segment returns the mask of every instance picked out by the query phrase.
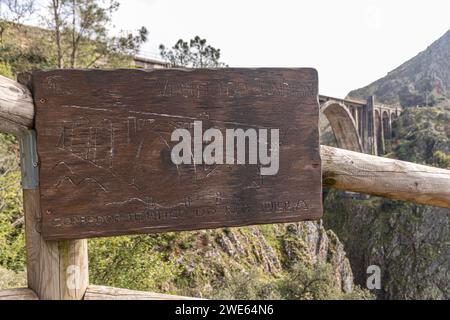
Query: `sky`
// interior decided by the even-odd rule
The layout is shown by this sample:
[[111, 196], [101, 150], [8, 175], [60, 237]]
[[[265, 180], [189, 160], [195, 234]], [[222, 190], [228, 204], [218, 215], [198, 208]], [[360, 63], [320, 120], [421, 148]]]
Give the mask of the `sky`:
[[[343, 98], [352, 90], [365, 86], [382, 77], [426, 48], [450, 29], [450, 0], [444, 0], [221, 0], [119, 0], [120, 7], [113, 17], [114, 26], [111, 32], [134, 31], [145, 25], [149, 31], [149, 38], [142, 48], [142, 55], [158, 59], [160, 43], [170, 48], [179, 39], [189, 40], [197, 35], [207, 39], [208, 44], [221, 49], [221, 61], [232, 67], [313, 67], [319, 71], [319, 90], [321, 94]], [[37, 0], [43, 9], [47, 0]]]
[[186, 40], [198, 35], [207, 39], [208, 43], [222, 51], [222, 61], [233, 67], [314, 67], [319, 71], [320, 93], [343, 98], [349, 91], [369, 84], [425, 49], [450, 28], [450, 1], [446, 0], [313, 0], [304, 1], [272, 0], [121, 0], [121, 6], [113, 20], [117, 29], [132, 30], [145, 25], [149, 31], [149, 41], [143, 46], [143, 52], [150, 56], [158, 55], [158, 44], [172, 46], [180, 37]]

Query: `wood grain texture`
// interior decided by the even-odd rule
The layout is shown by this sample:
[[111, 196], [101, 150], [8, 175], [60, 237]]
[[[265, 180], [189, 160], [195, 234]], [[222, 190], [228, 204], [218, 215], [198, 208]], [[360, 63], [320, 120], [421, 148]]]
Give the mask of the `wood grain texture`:
[[[156, 71], [128, 70], [67, 70], [41, 71], [33, 73], [33, 87], [36, 104], [36, 126], [40, 164], [40, 182], [43, 236], [50, 240], [187, 230], [319, 219], [322, 212], [321, 174], [318, 120], [319, 113], [317, 72], [312, 69], [227, 69], [212, 70], [160, 70]], [[171, 149], [177, 142], [170, 141], [173, 129], [183, 128], [193, 132], [192, 125], [195, 120], [202, 121], [203, 129], [216, 128], [223, 132], [227, 129], [280, 129], [280, 168], [277, 175], [261, 177], [258, 164], [234, 165], [174, 165], [171, 160]]]
[[31, 290], [27, 288], [18, 288], [16, 289], [6, 289], [0, 290], [0, 300], [38, 300], [38, 298], [36, 294]]
[[42, 217], [40, 209], [40, 201], [39, 190], [35, 189], [23, 190], [26, 234], [27, 262], [27, 275], [29, 288], [36, 292], [41, 300], [81, 300], [88, 285], [88, 263], [87, 240], [57, 241], [48, 241], [44, 240], [41, 234], [41, 223]]
[[363, 193], [394, 199], [409, 201], [416, 203], [441, 207], [450, 208], [450, 171], [403, 161], [374, 156], [326, 146], [321, 146], [321, 151], [323, 171], [323, 186], [334, 188]]
[[201, 300], [197, 298], [186, 297], [173, 295], [155, 293], [142, 291], [138, 291], [111, 287], [94, 285], [89, 285], [84, 296], [84, 300]]
[[32, 128], [34, 124], [34, 106], [32, 96], [30, 90], [25, 86], [21, 84], [0, 75], [0, 132], [9, 133], [20, 135], [22, 131]]

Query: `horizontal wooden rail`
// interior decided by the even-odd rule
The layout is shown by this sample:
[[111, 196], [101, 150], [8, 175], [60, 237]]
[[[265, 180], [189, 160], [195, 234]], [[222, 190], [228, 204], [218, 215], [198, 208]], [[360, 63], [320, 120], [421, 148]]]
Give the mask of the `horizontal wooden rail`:
[[0, 75], [0, 132], [9, 133], [20, 135], [22, 131], [26, 131], [28, 128], [32, 128], [34, 123], [34, 108], [32, 94], [26, 86], [4, 77]]
[[[442, 169], [396, 160], [364, 154], [325, 146], [321, 146], [321, 153], [323, 164], [323, 178], [324, 186], [385, 197], [393, 199], [410, 201], [416, 203], [450, 208], [450, 171]], [[34, 106], [31, 93], [25, 86], [4, 77], [0, 77], [0, 131], [5, 132], [19, 134], [24, 130], [33, 128], [34, 118]]]
[[[84, 300], [201, 300], [196, 298], [173, 295], [156, 293], [151, 292], [131, 290], [104, 286], [93, 285], [89, 285], [84, 294]], [[26, 288], [19, 288], [17, 289], [6, 289], [0, 290], [0, 300], [40, 300], [33, 290]]]
[[36, 294], [31, 289], [25, 288], [20, 288], [18, 289], [8, 289], [0, 290], [0, 300], [38, 300], [38, 298]]
[[329, 187], [368, 194], [399, 200], [404, 200], [422, 204], [450, 208], [450, 170], [443, 169], [392, 159], [384, 158], [336, 148], [325, 146], [321, 146], [323, 185]]
[[117, 288], [103, 286], [93, 285], [89, 285], [84, 296], [84, 300], [199, 300], [195, 298], [172, 295], [155, 293], [151, 292], [139, 291]]

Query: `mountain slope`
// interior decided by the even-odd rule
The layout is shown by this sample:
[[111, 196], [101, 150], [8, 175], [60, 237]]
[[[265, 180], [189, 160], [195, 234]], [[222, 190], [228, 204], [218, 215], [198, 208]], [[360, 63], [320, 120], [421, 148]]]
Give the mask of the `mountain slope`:
[[[381, 289], [376, 291], [377, 297], [383, 299], [438, 299], [449, 300], [450, 290], [448, 273], [450, 269], [450, 232], [449, 226], [450, 209], [432, 207], [374, 197], [367, 199], [351, 199], [342, 197], [340, 193], [334, 191], [327, 194], [325, 201], [325, 227], [334, 230], [345, 246], [357, 284], [364, 285], [367, 278], [366, 268], [371, 265], [379, 266], [382, 274]], [[392, 151], [388, 157], [450, 169], [450, 30], [427, 49], [394, 70], [384, 77], [363, 88], [350, 92], [349, 97], [362, 99], [374, 94], [378, 101], [385, 103], [401, 103], [405, 108], [400, 116], [393, 124]]]
[[392, 71], [386, 76], [365, 87], [349, 92], [348, 97], [359, 99], [365, 99], [371, 95], [375, 95], [379, 102], [391, 104], [400, 104], [404, 107], [419, 106], [429, 105], [430, 106], [442, 104], [445, 99], [450, 99], [450, 29], [448, 32], [422, 52]]
[[[366, 200], [345, 198], [336, 192], [330, 192], [325, 199], [325, 227], [333, 230], [344, 244], [350, 260], [356, 283], [362, 285], [366, 282], [367, 276], [366, 271], [368, 266], [375, 265], [380, 267], [382, 274], [381, 289], [376, 292], [379, 299], [450, 299], [450, 290], [448, 273], [450, 269], [450, 231], [449, 227], [450, 209], [418, 205], [411, 203], [372, 197]], [[450, 169], [450, 108], [442, 107], [407, 108], [395, 123], [394, 128], [396, 137], [393, 142], [393, 150], [389, 157]]]

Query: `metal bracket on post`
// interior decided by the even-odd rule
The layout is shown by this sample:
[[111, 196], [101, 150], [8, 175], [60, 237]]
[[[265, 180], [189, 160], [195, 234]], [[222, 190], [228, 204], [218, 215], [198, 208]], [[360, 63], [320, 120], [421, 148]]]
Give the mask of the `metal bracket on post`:
[[36, 189], [39, 185], [39, 165], [36, 147], [36, 134], [34, 130], [26, 130], [20, 137], [20, 160], [21, 164], [22, 186], [23, 189]]

